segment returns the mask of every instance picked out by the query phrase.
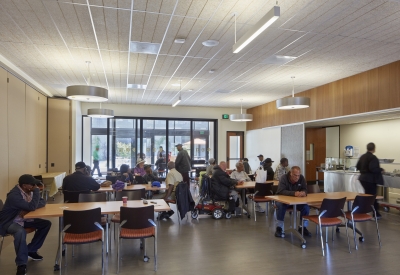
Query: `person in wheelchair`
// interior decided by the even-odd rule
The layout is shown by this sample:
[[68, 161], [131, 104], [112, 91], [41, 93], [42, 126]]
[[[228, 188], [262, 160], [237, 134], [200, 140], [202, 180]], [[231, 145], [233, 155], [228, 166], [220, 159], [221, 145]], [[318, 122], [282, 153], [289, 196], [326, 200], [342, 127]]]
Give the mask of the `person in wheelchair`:
[[226, 173], [227, 165], [225, 161], [221, 161], [219, 165], [214, 166], [213, 173], [211, 180], [213, 193], [217, 200], [223, 200], [227, 201], [231, 195], [235, 203], [238, 202], [240, 206], [242, 203], [238, 192], [233, 188], [237, 185], [242, 185], [244, 182], [244, 180], [237, 180], [232, 178]]

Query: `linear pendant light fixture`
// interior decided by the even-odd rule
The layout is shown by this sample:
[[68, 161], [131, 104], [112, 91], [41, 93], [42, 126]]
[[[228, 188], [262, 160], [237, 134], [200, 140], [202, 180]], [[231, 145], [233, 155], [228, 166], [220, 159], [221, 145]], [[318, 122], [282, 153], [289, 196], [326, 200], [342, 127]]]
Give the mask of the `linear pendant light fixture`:
[[275, 6], [264, 16], [253, 26], [236, 42], [236, 14], [235, 17], [235, 43], [233, 46], [233, 53], [237, 53], [239, 52], [246, 46], [266, 29], [276, 21], [280, 16], [280, 8], [279, 6]]
[[239, 122], [248, 121], [252, 121], [253, 119], [253, 115], [251, 114], [243, 114], [242, 111], [242, 100], [244, 99], [241, 99], [241, 113], [239, 114], [231, 114], [230, 116], [230, 120], [232, 121]]
[[308, 108], [310, 105], [310, 98], [306, 97], [294, 97], [294, 76], [292, 76], [293, 89], [292, 90], [292, 97], [288, 97], [276, 100], [276, 105], [277, 109], [287, 110], [290, 109], [297, 109]]
[[179, 80], [179, 86], [180, 88], [179, 93], [179, 97], [177, 101], [173, 104], [172, 103], [172, 107], [174, 107], [178, 105], [181, 101], [181, 80]]

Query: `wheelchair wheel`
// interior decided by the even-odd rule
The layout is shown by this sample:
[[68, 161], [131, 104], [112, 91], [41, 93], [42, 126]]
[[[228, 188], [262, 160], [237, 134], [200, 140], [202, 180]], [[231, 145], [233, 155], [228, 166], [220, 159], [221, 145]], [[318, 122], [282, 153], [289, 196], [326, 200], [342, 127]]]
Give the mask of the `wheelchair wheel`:
[[225, 218], [227, 219], [231, 219], [232, 215], [231, 212], [225, 212]]
[[194, 209], [191, 213], [192, 220], [193, 219], [197, 219], [199, 214], [199, 210], [198, 209]]
[[215, 208], [217, 209], [214, 209], [212, 213], [214, 218], [217, 219], [221, 219], [223, 216], [223, 210], [219, 208]]

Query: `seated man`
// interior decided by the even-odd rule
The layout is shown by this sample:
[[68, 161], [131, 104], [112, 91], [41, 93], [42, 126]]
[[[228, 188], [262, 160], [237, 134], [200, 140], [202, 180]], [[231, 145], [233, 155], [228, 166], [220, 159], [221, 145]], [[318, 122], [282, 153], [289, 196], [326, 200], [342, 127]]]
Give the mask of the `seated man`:
[[[280, 178], [278, 187], [277, 191], [277, 195], [282, 195], [299, 197], [303, 197], [307, 196], [307, 184], [305, 179], [303, 175], [301, 175], [300, 167], [294, 165], [289, 172]], [[276, 237], [285, 237], [284, 228], [284, 219], [286, 211], [288, 205], [276, 201], [277, 211], [277, 226], [275, 234]], [[300, 211], [300, 220], [302, 220], [302, 217], [309, 215], [310, 208], [306, 203], [301, 205], [297, 205], [297, 210]], [[311, 236], [311, 233], [307, 229], [308, 221], [304, 221], [304, 236]], [[299, 231], [301, 234], [301, 226], [299, 226]], [[293, 215], [297, 215], [294, 212]]]
[[162, 181], [162, 179], [158, 178], [152, 170], [151, 165], [145, 165], [145, 167], [144, 168], [146, 173], [143, 177], [146, 183], [151, 182], [157, 181], [161, 183]]
[[234, 191], [234, 186], [243, 184], [243, 180], [238, 181], [238, 180], [233, 179], [226, 173], [227, 165], [225, 161], [221, 161], [219, 165], [214, 166], [213, 174], [211, 178], [211, 184], [213, 193], [217, 200], [227, 200], [231, 194], [235, 203], [240, 197], [235, 189]]
[[280, 161], [280, 163], [276, 168], [274, 176], [274, 180], [280, 180], [281, 176], [289, 172], [290, 170], [289, 166], [288, 165], [288, 159], [286, 158], [282, 158]]
[[[165, 183], [166, 181], [167, 191], [163, 194], [154, 194], [153, 199], [175, 200], [176, 200], [175, 191], [178, 184], [183, 181], [183, 177], [180, 172], [178, 172], [175, 168], [175, 162], [170, 161], [167, 165], [169, 171], [166, 178]], [[167, 212], [162, 212], [159, 219], [163, 219], [168, 218], [174, 214], [174, 210], [171, 210]]]
[[[51, 226], [51, 222], [43, 219], [24, 219], [24, 215], [39, 208], [43, 207], [46, 203], [40, 196], [39, 189], [37, 185], [40, 182], [31, 175], [25, 174], [19, 178], [18, 183], [8, 194], [3, 208], [0, 212], [0, 233], [13, 235], [14, 239], [14, 246], [16, 253], [16, 257], [15, 261], [17, 266], [17, 275], [25, 275], [28, 258], [37, 261], [44, 259], [37, 252], [42, 246]], [[35, 228], [36, 230], [33, 238], [27, 246], [26, 237], [26, 232], [24, 228]]]
[[86, 164], [83, 162], [77, 162], [75, 165], [75, 171], [74, 173], [67, 176], [63, 179], [62, 189], [64, 190], [71, 191], [96, 191], [100, 188], [100, 184], [93, 179], [93, 178], [86, 176]]

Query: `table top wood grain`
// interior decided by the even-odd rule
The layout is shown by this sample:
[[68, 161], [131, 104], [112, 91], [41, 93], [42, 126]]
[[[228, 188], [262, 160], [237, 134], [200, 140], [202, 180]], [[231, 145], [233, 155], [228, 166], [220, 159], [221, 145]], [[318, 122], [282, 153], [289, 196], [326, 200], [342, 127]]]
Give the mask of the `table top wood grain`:
[[[236, 184], [235, 189], [254, 188], [255, 187], [255, 183], [257, 182], [253, 181], [247, 181], [249, 182], [245, 182], [241, 185], [237, 185]], [[279, 184], [279, 181], [275, 180], [269, 180], [265, 182], [268, 183], [273, 182], [273, 185], [276, 186]]]
[[354, 192], [329, 192], [327, 193], [315, 193], [309, 194], [305, 197], [299, 197], [280, 195], [268, 196], [268, 198], [270, 198], [275, 201], [290, 205], [307, 204], [320, 203], [322, 202], [324, 198], [335, 199], [343, 198], [346, 197], [346, 201], [353, 201], [357, 195], [364, 195], [366, 194], [361, 194]]
[[[145, 188], [146, 191], [151, 191], [166, 190], [166, 184], [162, 182], [161, 187], [153, 187], [147, 184], [135, 184], [128, 186], [123, 190], [136, 190], [140, 189]], [[95, 192], [111, 192], [116, 191], [110, 186], [108, 187], [100, 187], [100, 189]]]
[[155, 212], [167, 211], [171, 210], [168, 204], [164, 200], [160, 199], [153, 199], [147, 200], [149, 204], [144, 204], [142, 200], [130, 200], [125, 204], [121, 201], [94, 202], [69, 203], [55, 204], [48, 204], [44, 207], [35, 210], [25, 215], [26, 219], [31, 218], [35, 218], [58, 217], [63, 216], [63, 210], [86, 210], [95, 208], [100, 207], [102, 214], [110, 214], [119, 212], [121, 206], [132, 207], [144, 207], [150, 205], [154, 205]]

